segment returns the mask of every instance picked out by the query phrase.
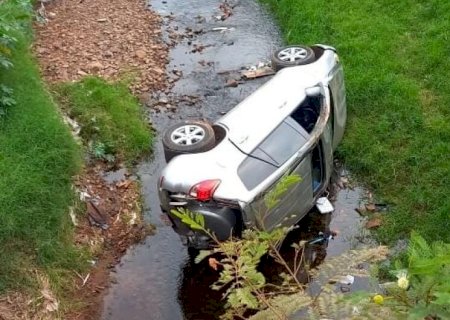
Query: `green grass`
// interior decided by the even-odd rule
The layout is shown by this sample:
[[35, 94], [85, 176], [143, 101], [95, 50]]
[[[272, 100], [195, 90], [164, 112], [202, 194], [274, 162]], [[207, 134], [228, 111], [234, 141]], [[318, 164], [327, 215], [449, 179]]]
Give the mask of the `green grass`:
[[450, 240], [450, 198], [448, 194], [450, 183], [450, 82], [448, 78], [450, 72], [450, 2], [446, 0], [421, 1], [417, 0], [394, 1], [382, 0], [326, 0], [310, 1], [288, 0], [260, 0], [268, 5], [278, 20], [287, 43], [324, 43], [333, 45], [338, 49], [345, 68], [348, 105], [348, 124], [345, 138], [338, 151], [353, 172], [382, 198], [393, 206], [378, 234], [381, 240], [389, 242], [408, 235], [412, 229], [416, 230], [429, 240]]
[[57, 87], [56, 91], [62, 106], [66, 108], [69, 114], [81, 124], [81, 135], [84, 141], [92, 141], [94, 152], [100, 155], [103, 153], [112, 154], [121, 159], [131, 162], [144, 154], [148, 154], [151, 150], [152, 136], [144, 119], [141, 107], [137, 100], [130, 92], [125, 82], [109, 83], [97, 77], [88, 77], [79, 82], [64, 84]]
[[[52, 270], [76, 268], [81, 253], [73, 248], [71, 236], [72, 231], [68, 208], [74, 198], [71, 188], [72, 176], [78, 172], [81, 162], [81, 154], [68, 129], [63, 123], [55, 105], [41, 83], [39, 72], [29, 50], [31, 39], [26, 35], [31, 33], [31, 26], [26, 26], [22, 34], [16, 34], [18, 42], [11, 58], [15, 68], [0, 71], [0, 83], [8, 86], [14, 90], [14, 98], [17, 102], [15, 106], [8, 108], [7, 116], [0, 120], [0, 293], [10, 289], [24, 289], [35, 283], [34, 268]], [[18, 8], [11, 2], [1, 2], [0, 10], [18, 13]]]

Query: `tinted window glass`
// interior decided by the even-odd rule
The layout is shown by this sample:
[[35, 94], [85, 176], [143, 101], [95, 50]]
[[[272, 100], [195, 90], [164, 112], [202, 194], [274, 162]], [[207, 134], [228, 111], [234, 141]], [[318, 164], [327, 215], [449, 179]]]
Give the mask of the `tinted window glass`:
[[275, 160], [278, 165], [281, 165], [286, 162], [289, 158], [295, 154], [306, 141], [306, 137], [300, 133], [298, 129], [302, 129], [296, 124], [297, 128], [294, 127], [290, 121], [292, 120], [287, 120], [275, 129], [263, 142], [259, 147], [262, 150]]
[[294, 121], [289, 117], [282, 123], [251, 153], [251, 157], [247, 157], [241, 164], [238, 169], [238, 174], [247, 189], [251, 190], [264, 180], [298, 151], [307, 140], [307, 133]]
[[[238, 169], [238, 174], [247, 189], [250, 190], [254, 188], [277, 169], [277, 167], [271, 163], [275, 162], [271, 159], [259, 149], [257, 149], [251, 154], [255, 157], [248, 157], [241, 163]], [[254, 158], [256, 157], [260, 158], [258, 159]], [[263, 159], [266, 161], [260, 160]]]

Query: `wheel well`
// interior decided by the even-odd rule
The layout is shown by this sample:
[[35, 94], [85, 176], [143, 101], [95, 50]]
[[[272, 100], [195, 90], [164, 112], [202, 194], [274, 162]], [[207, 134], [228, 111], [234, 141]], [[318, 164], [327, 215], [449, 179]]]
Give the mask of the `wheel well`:
[[245, 226], [243, 220], [243, 216], [241, 211], [237, 209], [233, 209], [234, 214], [235, 212], [236, 218], [236, 224], [234, 229], [233, 230], [233, 235], [237, 237], [241, 237], [242, 235], [243, 230], [244, 232]]
[[214, 131], [215, 137], [215, 145], [219, 144], [226, 136], [226, 130], [222, 126], [215, 124], [211, 126], [212, 127]]
[[311, 48], [313, 51], [315, 55], [315, 59], [318, 60], [323, 54], [325, 50], [321, 47], [317, 46], [311, 46]]

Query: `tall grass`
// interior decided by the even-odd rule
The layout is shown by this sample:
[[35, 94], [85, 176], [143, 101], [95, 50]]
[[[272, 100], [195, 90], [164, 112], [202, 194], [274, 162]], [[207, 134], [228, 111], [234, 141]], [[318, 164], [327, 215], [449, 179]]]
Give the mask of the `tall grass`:
[[450, 82], [448, 78], [450, 71], [450, 2], [445, 0], [422, 1], [418, 0], [393, 1], [383, 0], [324, 0], [310, 1], [288, 0], [261, 0], [273, 11], [280, 24], [287, 43], [326, 43], [336, 47], [342, 58], [346, 74], [349, 119], [346, 135], [339, 151], [352, 171], [364, 182], [375, 189], [376, 193], [393, 206], [379, 232], [380, 238], [385, 241], [391, 241], [407, 235], [413, 228], [430, 240], [450, 241], [450, 198], [448, 194], [450, 182]]
[[[8, 289], [28, 286], [33, 283], [33, 269], [37, 267], [46, 269], [73, 268], [77, 263], [79, 254], [72, 246], [70, 219], [68, 213], [68, 208], [72, 201], [73, 193], [71, 189], [72, 176], [78, 172], [81, 162], [80, 150], [72, 138], [68, 128], [64, 125], [53, 101], [41, 83], [39, 72], [29, 50], [31, 39], [31, 27], [27, 24], [22, 31], [14, 34], [18, 40], [11, 57], [14, 67], [0, 72], [0, 82], [13, 89], [16, 105], [10, 107], [6, 116], [0, 122], [0, 293]], [[0, 11], [12, 13], [20, 9], [11, 1], [2, 1], [0, 5]]]
[[56, 87], [56, 95], [59, 101], [69, 114], [81, 123], [81, 135], [85, 142], [91, 142], [91, 148], [100, 145], [104, 146], [104, 152], [113, 155], [120, 160], [132, 162], [143, 155], [150, 153], [152, 142], [152, 136], [148, 125], [145, 121], [141, 106], [137, 100], [130, 92], [126, 82], [109, 83], [99, 77], [88, 77], [78, 82], [62, 84]]

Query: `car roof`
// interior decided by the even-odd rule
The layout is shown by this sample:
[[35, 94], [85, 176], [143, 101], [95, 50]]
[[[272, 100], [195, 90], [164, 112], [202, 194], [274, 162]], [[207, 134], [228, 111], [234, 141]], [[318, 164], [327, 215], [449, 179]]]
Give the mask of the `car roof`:
[[239, 104], [215, 123], [222, 125], [228, 129], [228, 138], [240, 149], [245, 153], [249, 153], [292, 112], [306, 98], [305, 89], [317, 85], [321, 80], [316, 73], [312, 73], [308, 66], [289, 67], [281, 70], [269, 81]]

